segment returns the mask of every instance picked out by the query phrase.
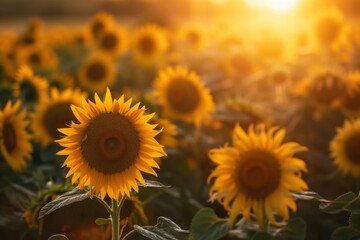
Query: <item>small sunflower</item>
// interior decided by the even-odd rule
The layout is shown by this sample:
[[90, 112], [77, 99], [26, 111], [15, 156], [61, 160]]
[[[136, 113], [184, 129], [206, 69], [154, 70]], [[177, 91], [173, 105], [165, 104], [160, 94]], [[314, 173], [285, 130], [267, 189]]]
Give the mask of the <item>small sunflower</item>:
[[137, 180], [144, 185], [146, 184], [141, 172], [145, 172], [153, 175], [157, 175], [153, 168], [160, 168], [154, 159], [166, 155], [162, 147], [154, 138], [161, 131], [153, 130], [156, 125], [152, 125], [147, 122], [153, 117], [153, 114], [145, 114], [145, 107], [139, 109], [139, 103], [131, 107], [132, 99], [125, 101], [123, 96], [118, 99], [113, 100], [109, 89], [108, 88], [103, 102], [95, 93], [95, 103], [91, 101], [82, 99], [82, 107], [72, 106], [73, 112], [79, 123], [72, 123], [70, 128], [63, 128], [58, 130], [67, 136], [57, 141], [61, 145], [66, 148], [58, 153], [60, 155], [68, 155], [63, 165], [70, 168], [67, 177], [72, 176], [72, 183], [78, 182], [79, 189], [85, 186], [92, 186], [95, 193], [100, 193], [101, 199], [107, 195], [111, 198], [118, 199], [121, 195], [125, 195], [129, 196], [132, 189], [138, 192], [138, 187]]
[[100, 36], [97, 43], [98, 48], [102, 51], [111, 55], [116, 55], [114, 56], [120, 55], [126, 51], [128, 46], [126, 45], [128, 45], [127, 40], [128, 42], [126, 31], [123, 29], [113, 29], [105, 31], [100, 35]]
[[35, 48], [28, 50], [19, 52], [18, 61], [21, 65], [27, 65], [34, 69], [54, 69], [58, 66], [58, 61], [57, 57], [53, 51], [49, 48]]
[[190, 72], [184, 67], [177, 67], [173, 68], [169, 67], [159, 73], [158, 77], [154, 83], [155, 88], [153, 95], [162, 107], [166, 116], [176, 119], [182, 120], [189, 123], [195, 123], [196, 126], [200, 126], [203, 120], [207, 119], [209, 114], [213, 112], [215, 107], [212, 97], [209, 91], [200, 80], [198, 75], [194, 72]]
[[205, 47], [206, 43], [205, 38], [205, 34], [202, 28], [194, 25], [195, 26], [189, 26], [183, 29], [180, 33], [180, 39], [183, 40], [187, 47], [189, 47], [190, 50], [200, 50]]
[[359, 71], [355, 71], [348, 74], [347, 80], [348, 90], [346, 94], [344, 96], [340, 101], [339, 105], [341, 110], [349, 117], [359, 117], [360, 115], [360, 73]]
[[32, 69], [27, 66], [22, 66], [19, 70], [15, 78], [15, 82], [13, 86], [14, 92], [14, 96], [19, 97], [26, 103], [36, 103], [44, 101], [47, 97], [48, 89], [49, 85], [46, 79], [34, 75]]
[[320, 15], [316, 23], [315, 28], [316, 37], [320, 44], [323, 44], [328, 46], [336, 42], [339, 38], [344, 28], [344, 23], [343, 16], [339, 10], [333, 7], [331, 8], [325, 9]]
[[133, 39], [133, 55], [134, 61], [140, 64], [145, 66], [152, 65], [157, 61], [167, 48], [168, 43], [167, 41], [167, 37], [164, 31], [159, 27], [155, 25], [149, 24], [137, 29], [134, 34]]
[[289, 213], [288, 208], [296, 212], [296, 205], [290, 193], [292, 191], [302, 191], [307, 189], [307, 185], [301, 178], [301, 171], [306, 171], [305, 163], [300, 159], [292, 157], [296, 153], [307, 149], [294, 142], [282, 143], [285, 134], [285, 130], [274, 127], [266, 131], [264, 125], [259, 125], [254, 129], [253, 124], [249, 128], [248, 134], [237, 124], [233, 133], [233, 147], [226, 146], [223, 148], [214, 149], [210, 150], [209, 155], [210, 159], [217, 165], [215, 169], [208, 178], [208, 181], [215, 178], [214, 183], [209, 192], [211, 199], [216, 198], [230, 213], [230, 225], [233, 225], [238, 215], [242, 214], [246, 219], [251, 220], [251, 214], [255, 214], [255, 220], [260, 224], [264, 224], [264, 219], [268, 219], [271, 223], [275, 223], [274, 212], [286, 220], [289, 218]]
[[32, 113], [32, 128], [34, 135], [34, 139], [38, 141], [45, 147], [60, 137], [60, 133], [57, 128], [64, 128], [77, 120], [71, 110], [71, 105], [80, 106], [81, 102], [81, 98], [83, 95], [80, 91], [68, 89], [61, 93], [56, 89], [52, 87], [50, 97], [46, 100], [39, 103], [35, 109], [34, 115]]
[[103, 92], [106, 88], [111, 86], [115, 80], [115, 69], [111, 58], [103, 54], [98, 53], [91, 56], [86, 60], [79, 70], [79, 81], [81, 86], [85, 88], [94, 92]]
[[330, 142], [331, 155], [334, 159], [335, 164], [342, 172], [351, 174], [354, 177], [360, 178], [360, 147], [359, 149], [360, 141], [360, 119], [352, 122], [348, 121], [342, 128], [337, 129], [337, 133], [333, 140]]
[[113, 18], [110, 14], [103, 12], [101, 12], [97, 14], [96, 15], [90, 24], [90, 30], [92, 34], [95, 39], [100, 36], [103, 32], [112, 28], [115, 24], [115, 22]]
[[21, 102], [19, 101], [14, 104], [10, 101], [8, 101], [4, 109], [0, 113], [0, 146], [1, 154], [5, 159], [11, 168], [15, 171], [20, 171], [26, 167], [26, 162], [31, 158], [32, 146], [30, 142], [31, 135], [26, 131], [28, 124], [25, 111], [20, 111]]

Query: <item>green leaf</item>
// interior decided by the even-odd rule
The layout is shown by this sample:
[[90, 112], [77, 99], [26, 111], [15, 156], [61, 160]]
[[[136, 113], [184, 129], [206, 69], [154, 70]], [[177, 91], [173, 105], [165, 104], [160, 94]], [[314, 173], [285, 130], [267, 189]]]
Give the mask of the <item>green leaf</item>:
[[272, 240], [273, 238], [269, 233], [263, 232], [257, 232], [256, 235], [255, 233], [251, 239], [252, 240]]
[[111, 218], [97, 218], [95, 221], [95, 223], [99, 226], [106, 225], [111, 223]]
[[170, 220], [164, 217], [159, 217], [155, 226], [142, 226], [135, 225], [133, 226], [136, 232], [137, 232], [143, 236], [151, 239], [152, 240], [188, 240], [189, 238], [189, 231], [183, 230], [180, 227]]
[[351, 213], [360, 214], [360, 195], [358, 195], [347, 207], [346, 205], [346, 210], [350, 211]]
[[292, 195], [295, 199], [306, 200], [313, 200], [322, 201], [325, 199], [318, 194], [319, 193], [308, 191], [303, 191], [305, 192], [300, 192], [292, 193]]
[[350, 227], [351, 227], [359, 231], [360, 231], [360, 214], [357, 214], [353, 213], [350, 215], [349, 222]]
[[330, 240], [356, 240], [360, 239], [360, 231], [357, 230], [350, 227], [340, 227], [335, 230], [331, 236]]
[[321, 210], [327, 213], [338, 213], [345, 209], [354, 199], [356, 199], [357, 196], [352, 192], [348, 192], [340, 196], [334, 200], [329, 203], [321, 203], [319, 207], [320, 207]]
[[58, 209], [71, 204], [77, 202], [84, 200], [90, 196], [90, 194], [88, 190], [84, 190], [84, 189], [81, 190], [77, 188], [74, 188], [73, 190], [64, 194], [60, 196], [56, 199], [47, 204], [42, 208], [41, 209], [39, 215], [39, 219], [40, 219]]
[[288, 223], [281, 231], [277, 233], [275, 239], [278, 240], [304, 240], [306, 236], [306, 223], [300, 218], [292, 218]]
[[52, 235], [52, 236], [47, 239], [49, 240], [69, 240], [65, 235], [59, 234], [54, 234], [56, 235]]
[[145, 180], [146, 185], [144, 186], [142, 183], [138, 182], [136, 183], [141, 187], [145, 187], [160, 188], [166, 188], [170, 186], [167, 186], [159, 182], [151, 180]]
[[191, 234], [191, 238], [195, 240], [204, 240], [209, 239], [216, 240], [226, 236], [229, 232], [229, 228], [228, 219], [222, 219], [216, 216], [215, 212], [210, 208], [203, 208], [198, 211], [195, 215], [192, 220], [190, 232]]

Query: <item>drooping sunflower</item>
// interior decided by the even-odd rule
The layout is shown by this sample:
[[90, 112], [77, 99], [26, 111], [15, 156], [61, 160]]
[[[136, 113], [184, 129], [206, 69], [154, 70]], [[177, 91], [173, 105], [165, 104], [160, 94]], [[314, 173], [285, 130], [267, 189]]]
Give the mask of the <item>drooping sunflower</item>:
[[98, 40], [97, 45], [99, 49], [105, 53], [116, 56], [120, 55], [126, 51], [128, 47], [128, 42], [127, 35], [125, 29], [117, 28], [118, 29], [113, 29], [105, 31], [101, 34]]
[[167, 37], [165, 33], [161, 28], [157, 26], [152, 24], [148, 24], [141, 27], [136, 30], [133, 36], [132, 46], [133, 50], [133, 58], [135, 62], [145, 66], [153, 65], [161, 56], [167, 48], [168, 44]]
[[169, 67], [160, 72], [154, 83], [155, 91], [154, 89], [153, 95], [157, 100], [159, 104], [163, 107], [164, 115], [171, 118], [182, 120], [189, 123], [193, 123], [197, 126], [200, 126], [203, 121], [207, 119], [209, 114], [213, 112], [215, 107], [212, 97], [209, 91], [200, 80], [199, 76], [195, 72], [190, 72], [184, 67]]
[[109, 14], [105, 12], [98, 12], [100, 13], [96, 14], [92, 21], [90, 23], [90, 31], [95, 39], [98, 37], [105, 31], [112, 28], [114, 26], [115, 22], [112, 16]]
[[331, 141], [330, 145], [331, 155], [334, 159], [334, 163], [342, 172], [351, 174], [353, 177], [360, 178], [360, 150], [359, 146], [360, 142], [360, 118], [352, 122], [347, 121], [342, 128], [337, 128], [337, 133], [333, 140]]
[[114, 83], [115, 77], [115, 69], [112, 61], [110, 57], [104, 54], [98, 53], [91, 56], [86, 59], [84, 63], [79, 70], [79, 82], [81, 86], [91, 91], [96, 92], [101, 92], [105, 91], [107, 87], [109, 87]]
[[160, 168], [154, 159], [166, 155], [162, 147], [154, 138], [160, 131], [154, 130], [155, 126], [148, 123], [154, 114], [145, 114], [145, 107], [139, 109], [139, 103], [131, 107], [132, 99], [125, 101], [123, 96], [118, 99], [113, 99], [108, 88], [103, 102], [96, 93], [95, 96], [95, 103], [91, 101], [87, 101], [83, 98], [81, 107], [72, 106], [73, 112], [79, 123], [72, 123], [70, 128], [63, 128], [58, 130], [66, 136], [62, 139], [56, 141], [66, 149], [57, 153], [60, 155], [68, 155], [64, 163], [70, 169], [66, 177], [72, 176], [72, 183], [78, 182], [79, 189], [85, 186], [91, 186], [96, 194], [99, 193], [102, 199], [107, 195], [111, 198], [118, 199], [121, 195], [125, 195], [129, 196], [132, 189], [138, 192], [138, 187], [137, 180], [145, 186], [145, 182], [141, 172], [145, 172], [153, 175], [157, 175], [153, 168]]
[[268, 130], [262, 125], [255, 127], [251, 125], [247, 134], [239, 125], [236, 125], [233, 134], [233, 147], [226, 146], [223, 148], [214, 149], [210, 150], [209, 155], [210, 159], [217, 165], [215, 169], [208, 178], [208, 181], [215, 179], [209, 193], [212, 200], [217, 199], [230, 212], [230, 225], [233, 225], [237, 216], [241, 214], [248, 220], [252, 220], [254, 215], [256, 222], [261, 225], [264, 224], [264, 219], [268, 219], [271, 223], [275, 223], [274, 211], [286, 221], [289, 217], [289, 208], [296, 212], [296, 206], [294, 200], [290, 194], [291, 191], [302, 191], [307, 189], [307, 185], [301, 178], [300, 171], [306, 171], [305, 163], [300, 159], [293, 157], [295, 153], [306, 150], [307, 149], [294, 142], [282, 143], [285, 135], [285, 130], [274, 127]]
[[333, 7], [331, 8], [325, 9], [325, 10], [321, 12], [320, 16], [319, 16], [315, 25], [315, 32], [318, 42], [323, 45], [328, 46], [329, 46], [334, 43], [338, 40], [344, 28], [344, 23], [343, 16], [339, 10]]
[[39, 76], [35, 76], [31, 68], [27, 66], [22, 66], [17, 73], [15, 78], [15, 82], [13, 86], [14, 96], [19, 97], [27, 104], [30, 103], [36, 103], [44, 101], [47, 97], [49, 84], [46, 79]]
[[19, 171], [23, 170], [26, 166], [26, 162], [31, 159], [32, 146], [30, 142], [31, 136], [26, 130], [28, 123], [26, 119], [26, 112], [20, 110], [21, 102], [19, 101], [13, 104], [11, 101], [8, 101], [4, 109], [0, 113], [0, 146], [1, 154], [5, 159], [11, 168], [15, 171]]
[[32, 121], [32, 128], [35, 140], [39, 141], [44, 148], [55, 140], [59, 138], [61, 134], [58, 130], [58, 128], [64, 128], [72, 122], [77, 121], [72, 111], [70, 106], [73, 105], [80, 106], [81, 102], [81, 97], [85, 95], [78, 90], [74, 90], [68, 89], [61, 93], [55, 88], [52, 88], [50, 97], [44, 101], [39, 103], [35, 109], [35, 113], [31, 115]]
[[340, 109], [349, 117], [359, 117], [360, 115], [360, 72], [356, 71], [355, 72], [351, 72], [348, 74], [346, 83], [348, 87], [347, 88], [347, 93], [341, 99], [339, 103]]

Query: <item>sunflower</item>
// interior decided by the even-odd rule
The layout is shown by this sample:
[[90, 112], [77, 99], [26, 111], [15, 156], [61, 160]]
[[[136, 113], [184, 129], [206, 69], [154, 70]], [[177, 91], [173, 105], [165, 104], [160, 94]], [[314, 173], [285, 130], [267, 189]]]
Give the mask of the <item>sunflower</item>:
[[14, 105], [11, 101], [8, 101], [3, 111], [0, 111], [0, 146], [1, 154], [5, 159], [11, 168], [15, 171], [20, 171], [26, 167], [26, 162], [31, 158], [32, 146], [30, 142], [31, 135], [26, 131], [28, 124], [25, 111], [20, 111], [21, 102], [17, 101]]
[[123, 29], [113, 29], [105, 31], [104, 31], [100, 36], [97, 43], [98, 48], [102, 51], [109, 54], [114, 55], [119, 55], [123, 53], [127, 50], [128, 41], [126, 31]]
[[69, 155], [63, 164], [70, 169], [66, 177], [72, 176], [72, 183], [78, 182], [79, 189], [85, 186], [92, 186], [95, 193], [100, 193], [101, 199], [108, 195], [110, 198], [117, 199], [122, 195], [130, 196], [131, 189], [138, 191], [138, 187], [137, 180], [145, 186], [145, 181], [141, 173], [144, 172], [157, 176], [153, 168], [160, 168], [154, 159], [166, 155], [162, 147], [154, 138], [160, 131], [154, 130], [155, 126], [148, 123], [154, 114], [145, 114], [145, 107], [139, 108], [139, 103], [131, 107], [132, 99], [125, 101], [123, 96], [118, 99], [113, 100], [109, 89], [107, 89], [104, 101], [100, 100], [99, 96], [95, 93], [95, 103], [91, 101], [87, 101], [83, 98], [81, 107], [72, 106], [73, 112], [79, 123], [72, 123], [70, 128], [63, 128], [58, 130], [67, 136], [57, 141], [61, 145], [66, 148], [58, 153], [60, 155]]
[[340, 101], [339, 105], [341, 110], [349, 117], [356, 117], [360, 116], [360, 74], [359, 70], [354, 72], [350, 72], [348, 75], [347, 80], [347, 84], [348, 88], [347, 92], [344, 96]]
[[70, 106], [73, 105], [80, 106], [81, 102], [81, 98], [83, 94], [80, 91], [68, 89], [61, 93], [55, 88], [52, 88], [50, 97], [46, 100], [39, 103], [35, 109], [35, 113], [31, 115], [32, 121], [32, 128], [34, 135], [34, 139], [38, 141], [45, 147], [60, 137], [60, 132], [58, 132], [58, 128], [64, 128], [72, 122], [76, 121], [75, 117], [71, 110]]
[[28, 50], [20, 51], [19, 50], [18, 59], [19, 64], [23, 65], [27, 65], [34, 69], [54, 69], [58, 66], [58, 61], [57, 57], [53, 51], [49, 48], [42, 48], [38, 47], [40, 48], [33, 48]]
[[114, 83], [115, 79], [115, 69], [112, 62], [111, 58], [101, 53], [97, 53], [87, 58], [85, 62], [79, 70], [79, 79], [80, 85], [87, 89], [95, 92], [98, 91], [102, 92], [103, 91]]
[[333, 7], [331, 8], [325, 9], [319, 16], [315, 25], [315, 31], [317, 39], [320, 44], [328, 46], [334, 43], [338, 40], [342, 33], [344, 28], [344, 23], [343, 16], [339, 10]]
[[115, 24], [113, 17], [109, 14], [104, 12], [101, 12], [97, 14], [96, 15], [90, 24], [90, 31], [95, 39], [100, 36], [103, 32], [112, 28]]
[[344, 78], [342, 73], [335, 70], [325, 69], [320, 69], [322, 70], [317, 70], [314, 74], [307, 79], [303, 80], [299, 85], [295, 91], [297, 94], [309, 97], [312, 100], [316, 103], [320, 105], [331, 105], [335, 103], [341, 99], [346, 93], [347, 89]]
[[153, 95], [158, 101], [163, 108], [165, 115], [172, 118], [182, 120], [189, 123], [195, 123], [196, 126], [200, 126], [203, 120], [207, 119], [209, 114], [214, 111], [215, 106], [211, 95], [209, 91], [200, 80], [198, 75], [194, 72], [190, 72], [184, 67], [177, 67], [173, 68], [169, 67], [159, 73], [158, 77], [154, 83], [155, 88]]
[[294, 200], [290, 195], [290, 191], [302, 191], [307, 189], [307, 185], [301, 178], [300, 171], [306, 171], [305, 163], [300, 159], [292, 157], [296, 153], [307, 149], [294, 142], [282, 143], [285, 134], [285, 130], [274, 127], [266, 131], [264, 125], [259, 125], [255, 128], [251, 125], [247, 134], [239, 125], [236, 125], [233, 134], [233, 147], [226, 146], [223, 148], [213, 149], [209, 151], [209, 157], [217, 166], [208, 179], [209, 181], [215, 178], [214, 184], [211, 188], [209, 193], [212, 200], [217, 199], [230, 213], [230, 224], [233, 225], [238, 215], [241, 214], [248, 220], [252, 220], [252, 212], [255, 216], [255, 220], [261, 225], [265, 223], [265, 219], [269, 220], [271, 223], [275, 223], [274, 211], [286, 221], [289, 217], [289, 213], [288, 208], [296, 212], [296, 206]]
[[27, 66], [21, 67], [16, 75], [15, 80], [16, 80], [13, 86], [14, 92], [14, 96], [19, 97], [26, 103], [32, 103], [36, 102], [36, 103], [44, 101], [47, 98], [48, 88], [49, 85], [46, 79], [34, 75], [32, 69]]
[[360, 178], [360, 150], [359, 146], [360, 142], [360, 118], [352, 122], [347, 121], [342, 128], [337, 129], [337, 133], [333, 140], [331, 141], [330, 145], [331, 155], [334, 159], [335, 164], [342, 172], [351, 174], [354, 177]]
[[16, 43], [17, 47], [29, 49], [42, 45], [44, 39], [43, 28], [43, 24], [41, 20], [37, 18], [30, 20], [25, 30], [18, 38]]
[[154, 64], [166, 50], [168, 44], [166, 35], [164, 31], [159, 27], [155, 25], [149, 24], [137, 29], [134, 34], [133, 39], [133, 55], [134, 61], [142, 65], [146, 66], [150, 66]]
[[157, 124], [157, 129], [162, 129], [162, 132], [158, 134], [155, 138], [160, 144], [165, 146], [168, 147], [176, 147], [177, 143], [175, 138], [177, 134], [177, 130], [176, 125], [175, 125], [170, 121], [167, 119], [159, 118], [155, 117], [154, 119], [153, 117], [152, 123]]
[[205, 39], [205, 35], [202, 29], [202, 28], [199, 27], [194, 25], [195, 26], [189, 26], [183, 29], [180, 33], [180, 34], [179, 38], [184, 41], [185, 45], [191, 50], [200, 50], [205, 47], [206, 42]]

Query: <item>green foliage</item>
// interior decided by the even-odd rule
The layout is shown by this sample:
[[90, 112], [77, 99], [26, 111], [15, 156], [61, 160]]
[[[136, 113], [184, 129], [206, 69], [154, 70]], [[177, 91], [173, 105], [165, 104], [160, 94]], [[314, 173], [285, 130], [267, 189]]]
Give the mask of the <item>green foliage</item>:
[[306, 236], [306, 224], [303, 219], [297, 218], [292, 218], [288, 223], [280, 232], [278, 232], [274, 238], [276, 240], [304, 240]]
[[252, 240], [272, 240], [273, 238], [269, 233], [263, 232], [257, 232], [256, 235], [255, 233], [251, 239]]
[[189, 238], [189, 231], [183, 230], [180, 227], [170, 220], [164, 217], [159, 217], [155, 226], [142, 226], [134, 225], [134, 228], [137, 233], [152, 240], [188, 240]]
[[343, 211], [357, 212], [360, 213], [360, 198], [353, 193], [351, 191], [340, 196], [334, 200], [329, 202], [330, 203], [321, 203], [319, 207], [323, 211], [327, 213], [332, 213], [334, 214]]
[[159, 188], [170, 187], [168, 186], [167, 186], [159, 182], [151, 180], [145, 180], [146, 185], [144, 186], [139, 182], [138, 183], [139, 186], [143, 187]]
[[97, 218], [95, 221], [95, 223], [99, 226], [106, 225], [111, 223], [111, 219], [109, 218]]
[[54, 235], [47, 239], [50, 240], [69, 240], [65, 235], [59, 234], [55, 234], [57, 235]]
[[58, 209], [71, 204], [77, 202], [84, 200], [90, 196], [90, 194], [89, 190], [74, 188], [73, 190], [62, 195], [53, 201], [47, 204], [41, 209], [39, 214], [39, 218], [43, 218], [45, 216]]
[[217, 217], [213, 209], [209, 208], [205, 208], [199, 210], [194, 217], [191, 224], [190, 235], [191, 233], [191, 239], [198, 240], [204, 240], [209, 239], [216, 240], [226, 236], [229, 232], [229, 228], [228, 219], [224, 219]]

